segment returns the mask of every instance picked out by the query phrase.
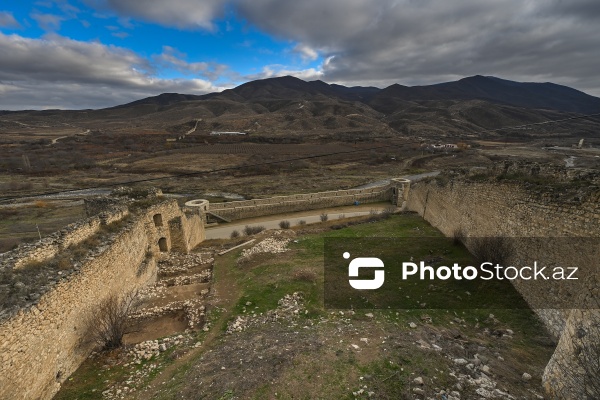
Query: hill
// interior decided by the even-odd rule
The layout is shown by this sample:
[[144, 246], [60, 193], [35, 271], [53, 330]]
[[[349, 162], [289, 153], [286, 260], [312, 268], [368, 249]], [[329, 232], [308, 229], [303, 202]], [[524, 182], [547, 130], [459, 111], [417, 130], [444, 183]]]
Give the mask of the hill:
[[[56, 110], [12, 112], [4, 114], [0, 128], [13, 137], [18, 137], [21, 132], [30, 135], [37, 126], [56, 136], [69, 135], [71, 131], [65, 131], [65, 126], [73, 126], [74, 132], [86, 130], [131, 133], [139, 132], [160, 133], [179, 132], [187, 126], [196, 126], [195, 135], [206, 135], [213, 130], [238, 131], [268, 136], [305, 135], [333, 137], [337, 135], [356, 137], [418, 136], [435, 138], [475, 133], [484, 130], [562, 118], [578, 113], [583, 114], [600, 112], [600, 99], [571, 88], [551, 83], [520, 83], [494, 77], [476, 76], [434, 85], [409, 87], [395, 84], [383, 89], [372, 87], [349, 87], [319, 81], [306, 81], [289, 76], [247, 82], [224, 92], [199, 95], [165, 93], [107, 109], [74, 111]], [[591, 122], [582, 120], [570, 123], [566, 134], [587, 137], [595, 134], [595, 127]], [[551, 129], [540, 128], [531, 133], [553, 134]]]

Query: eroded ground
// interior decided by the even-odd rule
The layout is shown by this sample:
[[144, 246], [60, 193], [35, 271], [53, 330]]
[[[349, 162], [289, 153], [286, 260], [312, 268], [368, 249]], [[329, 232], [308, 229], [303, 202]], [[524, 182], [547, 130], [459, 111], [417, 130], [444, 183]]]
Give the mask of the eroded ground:
[[[402, 214], [380, 219], [371, 216], [355, 225], [357, 219], [330, 222], [260, 233], [252, 244], [214, 258], [210, 291], [204, 300], [207, 321], [177, 334], [165, 330], [160, 319], [147, 327], [156, 334], [143, 350], [130, 345], [119, 351], [92, 356], [70, 379], [56, 398], [251, 399], [280, 398], [285, 399], [342, 398], [405, 399], [541, 399], [541, 374], [553, 350], [552, 342], [530, 310], [433, 310], [418, 308], [407, 310], [328, 310], [323, 308], [323, 240], [324, 236], [441, 235], [415, 214]], [[247, 240], [242, 239], [205, 241], [192, 256], [173, 256], [172, 268], [176, 269], [189, 257], [202, 259], [184, 273], [192, 276], [202, 269], [207, 256]]]

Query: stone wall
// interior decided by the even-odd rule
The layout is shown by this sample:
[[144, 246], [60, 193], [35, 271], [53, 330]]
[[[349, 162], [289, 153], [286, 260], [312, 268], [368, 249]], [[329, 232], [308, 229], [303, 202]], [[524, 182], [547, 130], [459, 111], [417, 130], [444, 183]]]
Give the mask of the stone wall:
[[[598, 305], [598, 270], [600, 227], [600, 192], [596, 176], [585, 186], [569, 186], [535, 185], [520, 181], [490, 181], [478, 182], [469, 179], [469, 175], [455, 174], [412, 184], [406, 205], [408, 210], [415, 211], [447, 236], [459, 235], [467, 237], [466, 242], [469, 247], [469, 237], [507, 237], [546, 238], [536, 244], [534, 239], [516, 240], [512, 261], [534, 256], [539, 259], [556, 265], [575, 264], [580, 265], [585, 283], [578, 288], [583, 293], [566, 293], [569, 296], [582, 296]], [[598, 334], [579, 338], [579, 346], [573, 344], [575, 326], [586, 325], [580, 316], [593, 314], [580, 310], [542, 308], [544, 304], [555, 304], [557, 298], [563, 298], [566, 294], [544, 286], [518, 280], [512, 282], [558, 341], [558, 345], [543, 377], [545, 387], [551, 398], [586, 398], [586, 382], [597, 377], [592, 377], [582, 367], [581, 354], [595, 353], [597, 360], [600, 355], [597, 339]], [[584, 335], [585, 330], [578, 329], [579, 335]]]
[[[199, 216], [187, 216], [182, 213], [175, 200], [171, 200], [156, 205], [129, 220], [119, 232], [108, 236], [93, 257], [88, 258], [76, 272], [68, 274], [49, 291], [43, 294], [35, 304], [21, 310], [15, 315], [0, 321], [0, 399], [49, 399], [59, 390], [60, 386], [78, 367], [92, 351], [92, 345], [85, 340], [85, 319], [93, 313], [100, 302], [114, 294], [120, 295], [152, 283], [156, 278], [156, 265], [153, 254], [159, 251], [158, 241], [164, 237], [169, 249], [177, 247], [187, 252], [204, 239], [203, 224]], [[157, 213], [163, 217], [163, 224], [157, 226], [154, 217]]]
[[[269, 198], [219, 203], [211, 203], [209, 207], [209, 211], [229, 220], [236, 220], [255, 217], [300, 211], [352, 205], [357, 201], [361, 203], [365, 203], [387, 201], [391, 201], [391, 190], [390, 185], [386, 185], [364, 189], [353, 189], [294, 195], [273, 197]], [[192, 211], [196, 207], [189, 207]]]

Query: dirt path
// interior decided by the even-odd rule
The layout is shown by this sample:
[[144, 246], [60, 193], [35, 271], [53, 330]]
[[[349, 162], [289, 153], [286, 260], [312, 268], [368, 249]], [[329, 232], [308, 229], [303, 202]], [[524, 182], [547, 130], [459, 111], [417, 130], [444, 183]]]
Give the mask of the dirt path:
[[157, 396], [166, 383], [170, 381], [179, 368], [194, 361], [206, 348], [210, 347], [213, 341], [222, 333], [220, 328], [230, 316], [232, 308], [236, 303], [240, 295], [240, 290], [236, 283], [236, 279], [232, 272], [225, 268], [227, 256], [220, 258], [216, 258], [213, 270], [213, 279], [212, 290], [209, 302], [209, 309], [211, 313], [218, 309], [222, 312], [216, 320], [212, 321], [212, 326], [199, 347], [193, 348], [172, 364], [168, 366], [150, 382], [144, 390], [137, 393], [134, 398], [144, 400]]
[[372, 203], [363, 205], [321, 209], [267, 216], [240, 220], [225, 224], [219, 224], [218, 226], [206, 229], [206, 239], [229, 239], [232, 232], [236, 230], [241, 233], [246, 225], [261, 225], [268, 229], [279, 229], [279, 223], [284, 220], [289, 221], [291, 226], [297, 226], [302, 219], [308, 224], [320, 222], [320, 218], [321, 214], [327, 214], [329, 221], [346, 218], [368, 215], [373, 211], [380, 212], [391, 205], [388, 203]]

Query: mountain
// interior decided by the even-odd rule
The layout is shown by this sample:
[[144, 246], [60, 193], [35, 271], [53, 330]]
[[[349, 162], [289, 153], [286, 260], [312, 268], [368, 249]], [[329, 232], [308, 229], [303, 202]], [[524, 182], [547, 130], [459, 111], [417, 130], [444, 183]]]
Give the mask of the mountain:
[[409, 101], [442, 100], [485, 100], [493, 103], [533, 109], [539, 109], [556, 110], [566, 112], [591, 113], [600, 112], [600, 99], [572, 88], [551, 83], [521, 83], [493, 77], [478, 75], [461, 79], [457, 81], [425, 86], [418, 86], [410, 87], [394, 84], [382, 90], [373, 96], [369, 103], [374, 108], [383, 112], [393, 112], [393, 104]]
[[140, 105], [148, 105], [165, 106], [185, 101], [203, 100], [206, 96], [172, 93], [164, 93], [157, 96], [154, 96], [142, 99], [125, 104], [116, 106], [111, 108], [117, 108], [132, 107]]
[[551, 83], [521, 83], [489, 76], [476, 75], [451, 82], [422, 86], [406, 86], [395, 84], [383, 89], [372, 87], [348, 87], [336, 84], [328, 84], [319, 80], [309, 82], [290, 76], [264, 79], [248, 82], [234, 88], [201, 96], [172, 93], [166, 93], [132, 102], [114, 108], [132, 107], [143, 105], [151, 105], [159, 107], [168, 106], [182, 102], [216, 100], [246, 103], [265, 103], [268, 110], [273, 111], [272, 105], [275, 100], [280, 107], [282, 100], [294, 102], [327, 98], [353, 102], [363, 102], [381, 113], [390, 114], [405, 108], [415, 102], [447, 100], [482, 100], [497, 104], [532, 109], [554, 110], [565, 112], [590, 113], [600, 112], [600, 99], [569, 87]]
[[251, 101], [280, 99], [295, 100], [307, 99], [320, 96], [331, 97], [336, 97], [343, 100], [356, 101], [366, 100], [381, 90], [375, 87], [347, 87], [340, 85], [332, 84], [328, 84], [320, 80], [312, 81], [305, 81], [295, 77], [289, 76], [270, 78], [248, 82], [235, 88], [226, 90], [222, 92], [217, 97], [239, 101], [240, 100]]
[[[484, 130], [563, 118], [574, 113], [600, 113], [600, 99], [568, 87], [549, 83], [521, 83], [488, 76], [472, 76], [452, 82], [412, 87], [395, 84], [383, 89], [372, 87], [348, 87], [316, 80], [309, 82], [290, 76], [252, 81], [222, 92], [203, 95], [166, 93], [114, 107], [97, 110], [64, 111], [58, 110], [12, 112], [3, 114], [0, 123], [0, 132], [19, 132], [38, 126], [46, 132], [51, 128], [62, 135], [65, 126], [73, 126], [76, 131], [99, 130], [126, 134], [140, 132], [181, 134], [195, 127], [194, 135], [206, 135], [214, 130], [239, 131], [265, 136], [310, 135], [316, 137], [350, 136], [363, 138], [393, 135], [443, 137], [449, 136], [474, 135]], [[571, 122], [559, 132], [556, 124], [516, 133], [546, 135], [561, 134], [594, 137], [597, 126], [591, 121], [582, 119]]]

